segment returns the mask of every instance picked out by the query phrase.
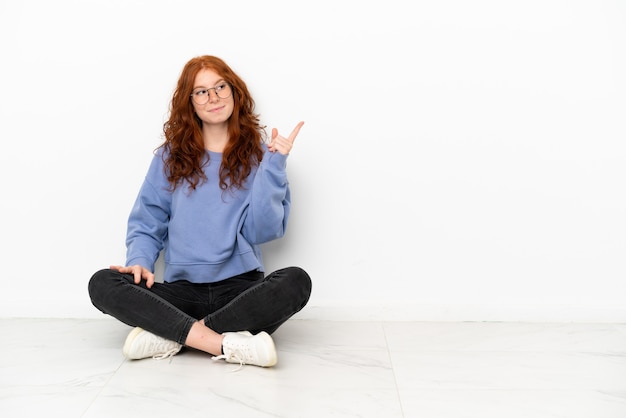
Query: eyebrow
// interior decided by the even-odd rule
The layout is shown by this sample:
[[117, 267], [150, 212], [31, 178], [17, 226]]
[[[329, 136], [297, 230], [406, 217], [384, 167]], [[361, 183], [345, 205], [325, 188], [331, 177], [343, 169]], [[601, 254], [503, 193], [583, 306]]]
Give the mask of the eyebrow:
[[[221, 79], [217, 81], [213, 86], [214, 87], [223, 82], [227, 82], [223, 79]], [[193, 90], [200, 88], [207, 88], [207, 87], [203, 85], [193, 86]]]

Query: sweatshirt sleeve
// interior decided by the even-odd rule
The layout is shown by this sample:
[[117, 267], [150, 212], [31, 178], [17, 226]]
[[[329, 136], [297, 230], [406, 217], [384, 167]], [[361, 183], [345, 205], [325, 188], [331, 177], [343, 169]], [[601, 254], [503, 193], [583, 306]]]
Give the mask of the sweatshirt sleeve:
[[126, 266], [138, 264], [154, 272], [154, 265], [164, 245], [170, 216], [171, 198], [171, 193], [165, 189], [163, 182], [165, 181], [164, 177], [161, 156], [155, 155], [129, 216], [126, 242], [127, 250]]
[[277, 152], [273, 153], [266, 150], [253, 182], [248, 210], [244, 218], [242, 231], [247, 240], [253, 244], [260, 244], [280, 238], [285, 234], [290, 211], [291, 200], [290, 191], [286, 170], [287, 156]]

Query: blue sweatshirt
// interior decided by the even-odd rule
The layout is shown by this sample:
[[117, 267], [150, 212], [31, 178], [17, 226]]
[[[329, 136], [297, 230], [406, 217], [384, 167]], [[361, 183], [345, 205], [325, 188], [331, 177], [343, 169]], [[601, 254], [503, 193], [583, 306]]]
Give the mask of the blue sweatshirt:
[[203, 168], [208, 180], [191, 191], [185, 182], [173, 192], [168, 191], [169, 185], [164, 170], [163, 156], [164, 150], [161, 146], [154, 156], [145, 179], [129, 217], [126, 243], [127, 247], [127, 266], [138, 264], [154, 272], [154, 266], [161, 250], [165, 247], [164, 258], [165, 263], [164, 282], [185, 280], [195, 283], [206, 283], [220, 281], [253, 270], [264, 271], [260, 244], [282, 237], [285, 233], [290, 207], [290, 192], [286, 172], [286, 155], [269, 152], [266, 146], [262, 162], [253, 170], [240, 189], [231, 189], [224, 191], [219, 188], [219, 172], [222, 154], [208, 151], [209, 163]]

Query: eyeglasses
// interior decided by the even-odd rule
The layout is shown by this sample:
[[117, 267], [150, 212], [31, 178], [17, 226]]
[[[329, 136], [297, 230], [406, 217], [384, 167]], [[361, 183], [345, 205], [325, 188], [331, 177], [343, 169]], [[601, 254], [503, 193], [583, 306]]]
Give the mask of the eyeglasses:
[[190, 96], [195, 103], [199, 105], [204, 105], [209, 101], [210, 97], [210, 90], [214, 90], [214, 91], [218, 98], [225, 99], [231, 96], [232, 92], [231, 86], [226, 82], [222, 82], [212, 88], [199, 88], [193, 91]]

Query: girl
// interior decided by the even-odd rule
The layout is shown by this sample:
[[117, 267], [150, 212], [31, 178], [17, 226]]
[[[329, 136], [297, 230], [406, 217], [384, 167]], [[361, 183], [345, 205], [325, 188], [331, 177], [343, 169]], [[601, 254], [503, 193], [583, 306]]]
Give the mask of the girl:
[[[277, 363], [276, 349], [270, 334], [307, 304], [311, 290], [310, 276], [300, 267], [288, 267], [268, 274], [264, 272], [260, 244], [283, 237], [290, 212], [290, 191], [286, 173], [286, 159], [304, 122], [298, 124], [286, 138], [273, 129], [269, 143], [264, 142], [264, 127], [260, 125], [254, 102], [243, 80], [222, 60], [213, 56], [200, 56], [192, 59], [185, 65], [172, 98], [169, 119], [164, 125], [164, 143], [157, 149], [129, 217], [126, 242], [127, 256], [125, 266], [113, 265], [97, 272], [90, 279], [88, 288], [92, 304], [101, 311], [133, 327], [124, 344], [123, 353], [128, 359], [161, 358], [175, 355], [185, 346], [212, 354], [214, 358], [236, 363], [270, 367]], [[162, 249], [165, 263], [163, 283], [154, 281], [154, 265]]]

